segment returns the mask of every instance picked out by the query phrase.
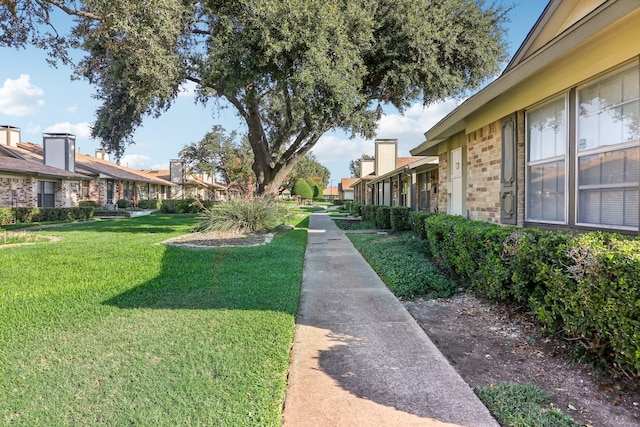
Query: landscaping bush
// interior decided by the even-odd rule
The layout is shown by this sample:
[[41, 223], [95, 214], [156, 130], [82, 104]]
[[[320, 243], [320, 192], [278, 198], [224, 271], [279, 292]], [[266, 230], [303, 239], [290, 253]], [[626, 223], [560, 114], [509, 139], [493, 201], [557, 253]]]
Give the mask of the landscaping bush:
[[552, 332], [561, 331], [568, 337], [581, 343], [581, 349], [591, 358], [595, 358], [599, 363], [633, 375], [640, 373], [640, 282], [640, 240], [624, 238], [618, 235], [597, 232], [573, 236], [566, 245], [559, 246], [554, 262], [549, 262], [540, 274], [544, 285], [544, 300], [532, 300], [532, 307], [540, 320]]
[[560, 332], [576, 343], [584, 354], [619, 373], [640, 374], [640, 276], [640, 240], [611, 233], [594, 232], [579, 234], [500, 226], [486, 222], [474, 221], [451, 215], [431, 215], [424, 219], [427, 238], [434, 263], [461, 283], [467, 284], [488, 297], [512, 301], [529, 307], [547, 331], [554, 333]]
[[196, 230], [201, 231], [228, 231], [255, 232], [273, 229], [280, 225], [285, 224], [289, 217], [289, 213], [286, 207], [275, 199], [271, 197], [266, 196], [252, 199], [233, 199], [227, 202], [214, 205], [213, 207], [205, 212], [205, 216], [200, 223], [196, 226]]
[[362, 216], [363, 214], [363, 206], [362, 204], [353, 202], [351, 205], [350, 209], [350, 213], [354, 216]]
[[433, 212], [427, 211], [412, 211], [410, 214], [411, 229], [415, 235], [423, 239], [427, 239], [425, 219], [430, 216], [436, 215], [438, 214]]
[[129, 207], [130, 207], [131, 204], [129, 200], [127, 199], [121, 199], [117, 200], [117, 205], [119, 209], [125, 209]]
[[188, 197], [184, 199], [176, 200], [175, 206], [176, 206], [177, 213], [182, 214], [194, 214], [199, 213], [204, 211], [205, 209], [201, 202], [197, 199], [193, 197]]
[[160, 208], [161, 213], [169, 214], [173, 214], [177, 213], [176, 202], [175, 200], [171, 199], [164, 199], [166, 200], [162, 200]]
[[294, 184], [292, 191], [291, 190], [292, 195], [300, 197], [302, 199], [313, 199], [313, 190], [303, 178], [299, 178]]
[[79, 207], [86, 207], [97, 208], [97, 202], [93, 200], [82, 200], [80, 201], [79, 202]]
[[411, 218], [410, 220], [411, 208], [404, 206], [393, 206], [390, 210], [390, 228], [395, 232], [410, 230], [411, 228]]
[[23, 207], [14, 209], [15, 213], [16, 222], [21, 223], [48, 222], [86, 220], [92, 218], [94, 213], [94, 207], [88, 207], [56, 208], [30, 208]]
[[3, 225], [13, 223], [14, 218], [13, 211], [11, 208], [0, 208], [0, 225]]
[[370, 205], [366, 204], [362, 206], [362, 219], [366, 221], [370, 221], [375, 222], [375, 218], [376, 206], [374, 205]]
[[391, 229], [391, 207], [381, 205], [376, 207], [375, 214], [375, 221], [377, 228], [385, 230]]
[[313, 194], [312, 198], [317, 200], [318, 199], [323, 199], [324, 195], [323, 194], [323, 188], [319, 184], [314, 181], [308, 178], [307, 182], [313, 193]]
[[156, 199], [143, 199], [138, 201], [138, 208], [143, 209], [159, 209], [161, 206], [161, 201]]

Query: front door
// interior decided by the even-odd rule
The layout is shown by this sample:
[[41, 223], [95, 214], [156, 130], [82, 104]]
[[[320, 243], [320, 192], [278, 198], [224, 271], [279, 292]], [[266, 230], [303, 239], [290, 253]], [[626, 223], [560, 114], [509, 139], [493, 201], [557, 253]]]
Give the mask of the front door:
[[463, 210], [464, 206], [463, 201], [463, 173], [462, 152], [462, 148], [459, 148], [451, 151], [451, 159], [452, 160], [451, 167], [451, 200], [450, 213], [454, 215], [464, 215]]

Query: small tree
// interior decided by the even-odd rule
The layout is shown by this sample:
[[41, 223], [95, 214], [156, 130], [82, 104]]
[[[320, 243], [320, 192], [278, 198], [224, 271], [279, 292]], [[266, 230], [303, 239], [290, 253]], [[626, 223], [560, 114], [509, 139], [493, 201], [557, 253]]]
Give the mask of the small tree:
[[313, 199], [313, 191], [309, 184], [304, 179], [300, 178], [295, 183], [292, 192], [293, 195], [298, 196], [303, 199]]
[[323, 192], [322, 188], [315, 180], [311, 179], [307, 179], [306, 181], [311, 189], [313, 194], [313, 199], [318, 199], [323, 198]]

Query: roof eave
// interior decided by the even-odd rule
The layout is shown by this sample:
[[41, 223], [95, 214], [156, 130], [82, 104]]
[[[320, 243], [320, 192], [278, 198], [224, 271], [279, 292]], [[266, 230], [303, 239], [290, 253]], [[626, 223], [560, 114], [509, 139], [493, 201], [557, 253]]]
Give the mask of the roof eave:
[[[599, 7], [572, 27], [566, 30], [550, 43], [543, 47], [526, 59], [514, 66], [474, 95], [469, 98], [425, 133], [426, 141], [436, 145], [453, 135], [465, 129], [465, 118], [497, 97], [538, 72], [573, 48], [579, 41], [586, 40], [635, 10], [639, 7], [632, 2], [612, 2], [605, 7]], [[410, 151], [412, 155], [426, 155], [416, 149]], [[432, 148], [428, 144], [425, 148]]]

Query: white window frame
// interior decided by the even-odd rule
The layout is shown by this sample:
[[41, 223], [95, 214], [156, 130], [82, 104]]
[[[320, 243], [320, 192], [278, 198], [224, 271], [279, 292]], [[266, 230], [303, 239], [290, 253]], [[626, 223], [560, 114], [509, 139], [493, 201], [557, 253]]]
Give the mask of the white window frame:
[[[574, 178], [575, 186], [573, 195], [575, 202], [574, 204], [575, 208], [573, 214], [575, 226], [612, 230], [629, 231], [638, 231], [638, 226], [613, 225], [597, 223], [578, 222], [579, 214], [580, 190], [585, 189], [590, 186], [579, 186], [580, 180], [579, 159], [583, 157], [633, 148], [638, 148], [640, 151], [640, 140], [624, 142], [610, 145], [601, 145], [596, 148], [580, 151], [578, 134], [579, 130], [579, 100], [580, 90], [597, 82], [614, 76], [634, 67], [640, 74], [640, 65], [638, 61], [634, 61], [633, 63], [622, 66], [604, 74], [598, 76], [576, 87], [575, 96], [575, 154], [572, 160], [574, 168]], [[627, 188], [630, 186], [624, 184], [602, 184], [592, 187], [600, 189]], [[637, 187], [640, 193], [640, 181]]]
[[[551, 97], [541, 102], [536, 104], [525, 110], [525, 209], [525, 222], [548, 224], [567, 225], [569, 217], [569, 198], [570, 194], [568, 182], [569, 174], [569, 128], [570, 124], [569, 115], [569, 96], [568, 92], [563, 92], [562, 94]], [[531, 166], [541, 165], [558, 161], [564, 159], [564, 192], [563, 221], [558, 221], [544, 220], [530, 217], [529, 202], [530, 187], [529, 172]], [[533, 161], [530, 161], [530, 143], [528, 135], [529, 123], [528, 124], [529, 113], [543, 107], [548, 104], [556, 101], [560, 99], [564, 99], [565, 121], [566, 121], [565, 130], [565, 151], [563, 155], [551, 157]]]

